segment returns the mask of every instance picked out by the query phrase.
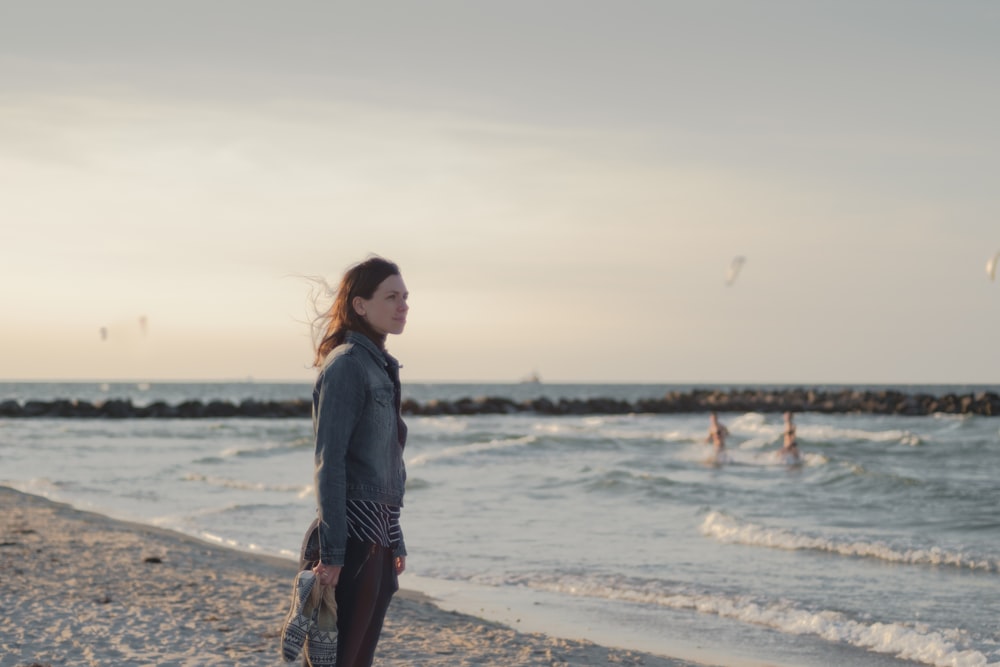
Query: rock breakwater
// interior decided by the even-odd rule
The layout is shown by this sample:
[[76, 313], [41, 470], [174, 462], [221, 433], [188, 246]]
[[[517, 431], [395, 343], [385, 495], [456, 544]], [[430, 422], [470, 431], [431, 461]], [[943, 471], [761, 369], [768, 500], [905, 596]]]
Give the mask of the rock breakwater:
[[[853, 413], [922, 416], [936, 413], [1000, 416], [1000, 395], [992, 392], [969, 394], [946, 394], [938, 396], [891, 391], [844, 390], [828, 391], [802, 388], [778, 390], [751, 389], [729, 390], [695, 390], [688, 392], [670, 392], [659, 398], [641, 399], [633, 402], [609, 398], [559, 399], [539, 398], [519, 402], [503, 397], [466, 398], [450, 401], [433, 400], [422, 403], [405, 399], [401, 408], [406, 415], [460, 415], [533, 413], [545, 415], [571, 415], [653, 413], [757, 412], [768, 413], [782, 412]], [[166, 419], [173, 418], [298, 418], [311, 416], [311, 402], [305, 399], [281, 401], [188, 401], [177, 404], [159, 402], [138, 406], [125, 398], [93, 403], [76, 400], [30, 401], [0, 400], [0, 418], [107, 418], [111, 419], [144, 418]]]

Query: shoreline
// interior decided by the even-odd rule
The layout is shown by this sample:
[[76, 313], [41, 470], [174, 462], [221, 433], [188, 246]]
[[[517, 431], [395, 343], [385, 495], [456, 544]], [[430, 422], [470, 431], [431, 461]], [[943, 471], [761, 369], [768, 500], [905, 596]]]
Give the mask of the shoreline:
[[[262, 667], [295, 664], [282, 662], [279, 650], [280, 627], [288, 608], [296, 562], [276, 557], [243, 552], [158, 527], [118, 520], [0, 485], [0, 601], [5, 613], [0, 620], [0, 667], [135, 664]], [[519, 632], [499, 623], [440, 608], [429, 596], [401, 588], [390, 607], [374, 665], [470, 666], [475, 665], [643, 665], [647, 667], [704, 667], [700, 663], [540, 634]]]

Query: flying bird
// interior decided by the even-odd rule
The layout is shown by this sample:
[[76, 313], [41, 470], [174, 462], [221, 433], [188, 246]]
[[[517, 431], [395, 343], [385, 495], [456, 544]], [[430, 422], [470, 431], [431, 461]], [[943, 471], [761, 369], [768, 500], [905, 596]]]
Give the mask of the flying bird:
[[1000, 261], [1000, 251], [998, 251], [989, 259], [986, 266], [986, 270], [987, 274], [991, 281], [995, 281], [997, 268]]
[[728, 286], [733, 284], [738, 276], [745, 261], [745, 257], [741, 256], [735, 256], [731, 262], [726, 277], [725, 284]]

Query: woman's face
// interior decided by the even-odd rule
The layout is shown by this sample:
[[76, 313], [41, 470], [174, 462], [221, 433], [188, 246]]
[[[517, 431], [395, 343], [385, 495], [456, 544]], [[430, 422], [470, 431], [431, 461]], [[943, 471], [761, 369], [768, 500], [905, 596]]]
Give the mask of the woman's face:
[[379, 335], [401, 334], [405, 326], [407, 313], [409, 308], [407, 304], [408, 292], [400, 275], [391, 275], [381, 282], [370, 299], [355, 298], [353, 304], [355, 309]]

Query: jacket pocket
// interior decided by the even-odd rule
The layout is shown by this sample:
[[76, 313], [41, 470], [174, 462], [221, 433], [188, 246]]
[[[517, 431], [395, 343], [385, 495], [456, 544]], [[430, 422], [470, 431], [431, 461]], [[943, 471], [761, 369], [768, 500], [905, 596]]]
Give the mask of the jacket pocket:
[[387, 387], [374, 387], [372, 390], [373, 400], [377, 403], [380, 408], [388, 408], [392, 409], [394, 406], [394, 389], [391, 385]]

